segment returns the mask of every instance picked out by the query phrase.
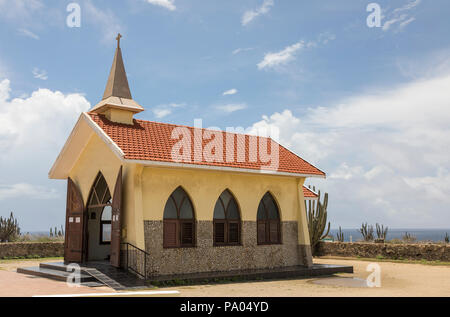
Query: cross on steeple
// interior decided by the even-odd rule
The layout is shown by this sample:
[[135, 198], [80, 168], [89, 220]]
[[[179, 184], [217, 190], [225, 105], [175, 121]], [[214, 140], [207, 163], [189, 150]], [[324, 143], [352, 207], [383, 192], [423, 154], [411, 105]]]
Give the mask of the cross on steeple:
[[117, 38], [116, 36], [117, 43], [117, 47], [120, 48], [120, 40], [122, 37], [122, 36], [119, 32]]

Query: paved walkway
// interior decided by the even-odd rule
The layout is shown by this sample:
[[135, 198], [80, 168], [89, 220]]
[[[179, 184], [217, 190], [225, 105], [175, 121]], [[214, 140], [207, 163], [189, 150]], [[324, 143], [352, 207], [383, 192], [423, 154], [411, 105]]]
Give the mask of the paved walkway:
[[[35, 277], [16, 273], [17, 266], [18, 267], [38, 266], [40, 261], [20, 261], [16, 262], [8, 261], [0, 262], [0, 297], [27, 297], [39, 295], [68, 294], [84, 294], [113, 292], [110, 288], [106, 287], [88, 288], [90, 287], [69, 287], [66, 283], [43, 278]], [[48, 260], [44, 262], [52, 262]]]

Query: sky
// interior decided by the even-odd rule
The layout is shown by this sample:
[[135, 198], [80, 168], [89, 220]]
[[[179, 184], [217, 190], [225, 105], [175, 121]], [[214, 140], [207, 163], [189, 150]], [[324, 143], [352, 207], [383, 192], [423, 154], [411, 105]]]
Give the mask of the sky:
[[[23, 231], [44, 231], [65, 223], [66, 182], [48, 179], [48, 173], [81, 112], [87, 111], [101, 100], [112, 61], [118, 32], [122, 34], [121, 46], [133, 98], [147, 109], [136, 118], [193, 126], [194, 119], [202, 118], [204, 127], [243, 127], [247, 128], [276, 127], [280, 132], [279, 142], [327, 173], [326, 180], [310, 179], [306, 181], [329, 193], [328, 214], [332, 227], [356, 228], [363, 222], [380, 223], [393, 228], [450, 228], [450, 19], [450, 2], [446, 0], [396, 0], [375, 2], [380, 8], [380, 25], [370, 28], [368, 5], [373, 1], [215, 0], [126, 0], [122, 1], [0, 0], [0, 215], [7, 216], [12, 210], [18, 218]], [[79, 28], [66, 23], [74, 4], [81, 8]]]

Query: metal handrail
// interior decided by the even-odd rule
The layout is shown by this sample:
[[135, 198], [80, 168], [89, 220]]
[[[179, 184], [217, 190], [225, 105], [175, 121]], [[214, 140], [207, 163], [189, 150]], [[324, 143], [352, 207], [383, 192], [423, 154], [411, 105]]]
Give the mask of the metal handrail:
[[[125, 270], [127, 271], [131, 271], [146, 280], [148, 278], [147, 269], [147, 259], [150, 255], [149, 253], [144, 250], [137, 247], [132, 244], [127, 242], [124, 242], [120, 244], [122, 245], [126, 245], [126, 261]], [[136, 267], [130, 266], [129, 262], [130, 254], [130, 247], [134, 250], [138, 251], [139, 253], [137, 254], [143, 255], [144, 259], [144, 272], [140, 272], [139, 267], [139, 263], [136, 263]], [[136, 262], [139, 260], [138, 257], [135, 257]]]

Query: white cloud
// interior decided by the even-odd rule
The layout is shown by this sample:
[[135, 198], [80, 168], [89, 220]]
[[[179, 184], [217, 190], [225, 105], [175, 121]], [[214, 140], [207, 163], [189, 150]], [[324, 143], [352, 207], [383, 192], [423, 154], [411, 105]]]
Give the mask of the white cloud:
[[254, 48], [237, 48], [239, 49], [235, 49], [232, 53], [234, 55], [236, 55], [242, 52], [244, 52], [254, 50]]
[[220, 110], [227, 113], [232, 113], [237, 111], [246, 109], [247, 107], [247, 105], [243, 103], [240, 103], [236, 104], [229, 104], [216, 106], [216, 109]]
[[236, 89], [232, 89], [225, 91], [223, 94], [223, 96], [229, 95], [233, 95], [238, 93], [238, 90]]
[[99, 8], [96, 7], [91, 0], [85, 0], [84, 4], [82, 7], [82, 11], [86, 13], [82, 15], [86, 18], [87, 23], [93, 25], [98, 28], [102, 36], [102, 42], [106, 44], [115, 44], [115, 39], [118, 33], [124, 34], [124, 27], [117, 16], [115, 15], [113, 11], [109, 9]]
[[302, 40], [299, 42], [287, 47], [280, 52], [272, 53], [267, 53], [264, 57], [263, 61], [262, 61], [257, 65], [259, 70], [264, 69], [271, 68], [287, 64], [288, 63], [293, 60], [295, 55], [300, 49], [304, 48], [305, 44]]
[[21, 35], [29, 37], [36, 40], [38, 40], [41, 38], [38, 35], [27, 29], [20, 28], [22, 29], [18, 29], [18, 30]]
[[0, 201], [8, 199], [18, 198], [25, 199], [23, 198], [40, 199], [44, 200], [49, 199], [53, 199], [59, 196], [55, 189], [50, 189], [40, 186], [36, 186], [26, 183], [20, 183], [18, 184], [8, 185], [4, 185], [0, 184]]
[[168, 104], [165, 104], [156, 106], [156, 107], [151, 110], [155, 116], [156, 118], [160, 119], [165, 117], [173, 113], [173, 112], [176, 108], [180, 108], [186, 106], [186, 104], [184, 103], [172, 103]]
[[[409, 11], [410, 11], [416, 7], [421, 3], [421, 0], [412, 0], [403, 6], [395, 9], [391, 12], [386, 15], [388, 15], [387, 20], [383, 25], [382, 29], [383, 31], [394, 30], [394, 32], [398, 32], [404, 29], [408, 25], [413, 22], [416, 18], [410, 15]], [[396, 29], [392, 27], [397, 26]]]
[[0, 164], [1, 168], [0, 181], [0, 215], [8, 215], [11, 210], [18, 219], [22, 229], [27, 230], [42, 230], [48, 228], [49, 224], [64, 224], [65, 183], [60, 181], [48, 180], [48, 172], [64, 144], [81, 112], [87, 111], [92, 107], [82, 94], [68, 94], [47, 89], [39, 89], [30, 93], [28, 97], [11, 98], [11, 94], [18, 95], [11, 88], [11, 84], [8, 79], [0, 81]]
[[176, 7], [174, 3], [176, 1], [172, 0], [146, 0], [148, 3], [153, 5], [160, 6], [169, 10], [172, 11], [176, 10]]
[[48, 79], [48, 75], [46, 71], [45, 70], [41, 70], [37, 68], [34, 68], [32, 72], [35, 79], [47, 80]]
[[[11, 88], [9, 79], [6, 79], [0, 82], [0, 160], [3, 158], [10, 158], [23, 155], [23, 151], [32, 153], [36, 150], [41, 150], [49, 147], [53, 148], [53, 155], [57, 154], [81, 112], [86, 111], [91, 107], [89, 103], [81, 94], [64, 94], [60, 92], [46, 89], [40, 89], [32, 93], [30, 97], [24, 99], [20, 98], [10, 99]], [[29, 157], [29, 164], [33, 165], [33, 157]], [[45, 162], [46, 165], [50, 165], [50, 162]]]
[[33, 13], [44, 8], [44, 4], [39, 0], [17, 0], [13, 1], [7, 0], [0, 0], [0, 17], [2, 17], [12, 21], [13, 20], [20, 23], [25, 22], [32, 17]]
[[450, 219], [447, 207], [450, 203], [450, 100], [450, 73], [438, 77], [418, 80], [393, 88], [379, 90], [373, 93], [359, 95], [347, 98], [327, 107], [312, 108], [301, 118], [296, 117], [288, 110], [265, 117], [253, 126], [277, 127], [280, 131], [280, 141], [302, 157], [326, 171], [329, 179], [322, 181], [310, 180], [330, 194], [329, 214], [333, 225], [358, 226], [362, 221], [382, 222], [392, 227], [421, 227], [428, 226], [437, 227], [448, 226]]
[[329, 32], [324, 32], [319, 34], [315, 40], [311, 40], [307, 42], [302, 40], [289, 46], [278, 52], [272, 52], [265, 54], [264, 58], [261, 62], [257, 64], [258, 69], [263, 70], [263, 69], [278, 68], [281, 66], [285, 65], [294, 60], [296, 56], [301, 50], [306, 49], [310, 49], [317, 48], [321, 46], [326, 45], [331, 41], [336, 40], [336, 35]]
[[263, 4], [259, 8], [252, 10], [246, 11], [243, 16], [241, 22], [243, 26], [247, 25], [256, 18], [261, 15], [267, 14], [274, 5], [274, 1], [272, 0], [264, 0]]

